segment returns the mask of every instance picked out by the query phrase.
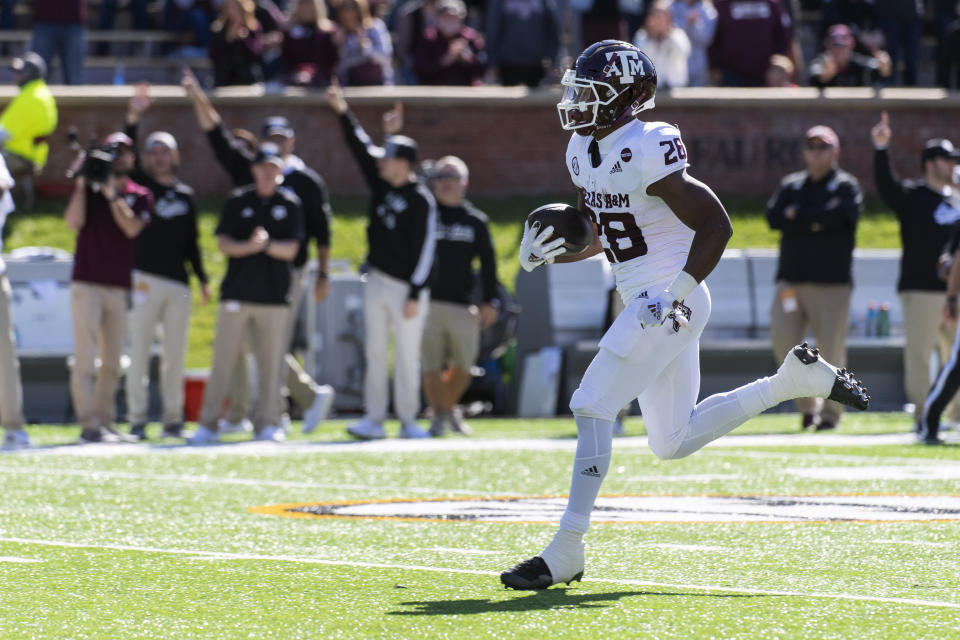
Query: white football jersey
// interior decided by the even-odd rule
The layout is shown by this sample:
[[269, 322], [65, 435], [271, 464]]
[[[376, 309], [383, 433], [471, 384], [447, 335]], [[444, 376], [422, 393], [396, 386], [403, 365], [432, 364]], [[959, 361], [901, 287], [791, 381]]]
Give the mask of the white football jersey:
[[621, 296], [627, 302], [652, 285], [659, 283], [668, 284], [685, 265], [693, 237], [694, 231], [681, 222], [661, 198], [648, 195], [646, 191], [649, 185], [688, 166], [687, 153], [677, 128], [666, 123], [634, 121], [598, 141], [601, 160], [599, 166], [592, 167], [589, 150], [593, 137], [573, 134], [567, 147], [566, 162], [571, 179], [581, 192], [593, 220], [598, 226], [599, 236], [607, 258], [611, 264]]

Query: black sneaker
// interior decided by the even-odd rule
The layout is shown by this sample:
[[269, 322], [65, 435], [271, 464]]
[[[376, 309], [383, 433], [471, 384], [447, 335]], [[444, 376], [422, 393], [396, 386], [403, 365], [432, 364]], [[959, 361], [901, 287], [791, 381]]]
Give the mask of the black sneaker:
[[146, 423], [138, 423], [131, 426], [129, 435], [134, 438], [138, 440], [145, 440], [147, 436], [146, 435]]
[[[120, 436], [103, 427], [88, 429], [83, 429], [77, 444], [100, 443], [112, 443], [121, 442]], [[126, 438], [130, 436], [122, 436]]]
[[163, 425], [162, 437], [169, 438], [183, 438], [183, 424], [178, 422], [179, 423], [171, 423]]
[[812, 413], [804, 413], [802, 418], [802, 422], [801, 429], [804, 430], [815, 425], [816, 421], [816, 416]]
[[[518, 564], [509, 570], [501, 573], [500, 578], [505, 587], [517, 590], [538, 590], [545, 589], [557, 583], [554, 579], [544, 560], [539, 555]], [[569, 585], [573, 581], [580, 581], [583, 574], [582, 570], [565, 583]]]
[[836, 428], [836, 423], [828, 420], [822, 420], [817, 423], [814, 429], [818, 432], [822, 431], [835, 430]]

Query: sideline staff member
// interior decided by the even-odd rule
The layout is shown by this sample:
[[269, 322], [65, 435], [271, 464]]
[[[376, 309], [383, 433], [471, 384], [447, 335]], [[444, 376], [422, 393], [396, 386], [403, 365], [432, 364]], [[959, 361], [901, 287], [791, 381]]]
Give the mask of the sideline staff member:
[[387, 366], [389, 351], [389, 332], [393, 329], [395, 340], [394, 404], [401, 423], [400, 438], [423, 438], [431, 435], [415, 422], [420, 403], [420, 385], [419, 362], [424, 322], [429, 301], [428, 281], [433, 268], [436, 239], [436, 204], [428, 189], [417, 181], [413, 170], [417, 160], [417, 143], [405, 136], [390, 136], [384, 149], [377, 148], [349, 110], [341, 88], [335, 85], [326, 90], [328, 105], [338, 114], [346, 142], [358, 163], [372, 193], [367, 230], [369, 271], [364, 289], [365, 357], [366, 364], [364, 386], [365, 417], [347, 428], [349, 434], [360, 439], [380, 439], [386, 437], [383, 425], [388, 407]]
[[[857, 179], [837, 166], [840, 140], [832, 128], [821, 125], [810, 128], [806, 133], [803, 154], [806, 170], [785, 176], [768, 205], [767, 217], [771, 228], [782, 231], [775, 293], [771, 308], [771, 333], [774, 355], [778, 357], [802, 340], [809, 325], [825, 358], [840, 367], [846, 364], [846, 342], [852, 286], [852, 259], [857, 221], [862, 209], [862, 194]], [[819, 398], [799, 398], [794, 402], [802, 416], [802, 428], [814, 426], [817, 431], [835, 428], [843, 413], [843, 405], [826, 399], [818, 412]]]
[[884, 110], [880, 122], [870, 130], [874, 149], [874, 175], [877, 189], [882, 199], [894, 212], [898, 219], [903, 250], [897, 287], [903, 312], [906, 336], [904, 356], [904, 374], [907, 400], [915, 406], [914, 419], [917, 424], [921, 422], [924, 402], [930, 389], [929, 363], [931, 351], [938, 343], [942, 363], [948, 360], [956, 323], [945, 323], [940, 316], [946, 297], [946, 285], [938, 275], [938, 259], [950, 236], [952, 227], [960, 220], [960, 211], [950, 205], [947, 199], [958, 154], [949, 140], [936, 139], [928, 140], [921, 154], [922, 180], [899, 180], [891, 166], [889, 146], [892, 135], [888, 115]]
[[198, 428], [188, 442], [193, 445], [218, 441], [217, 423], [238, 359], [244, 355], [244, 338], [250, 331], [250, 344], [257, 362], [259, 399], [254, 417], [255, 438], [261, 440], [283, 440], [285, 434], [279, 426], [279, 367], [284, 349], [282, 327], [288, 312], [291, 266], [304, 234], [302, 215], [299, 201], [291, 191], [278, 187], [284, 164], [276, 146], [265, 142], [261, 147], [252, 167], [256, 184], [239, 189], [225, 205], [216, 231], [220, 250], [229, 257], [227, 273], [222, 281], [211, 375], [206, 388]]

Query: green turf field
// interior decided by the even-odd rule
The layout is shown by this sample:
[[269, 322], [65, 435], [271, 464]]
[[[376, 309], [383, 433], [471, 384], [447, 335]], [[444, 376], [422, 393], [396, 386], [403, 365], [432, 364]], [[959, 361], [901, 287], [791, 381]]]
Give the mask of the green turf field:
[[[0, 638], [955, 638], [960, 636], [960, 510], [947, 506], [960, 498], [960, 445], [926, 448], [910, 442], [905, 414], [848, 415], [839, 433], [796, 435], [799, 418], [792, 414], [765, 415], [686, 460], [657, 461], [639, 437], [618, 438], [603, 493], [669, 497], [670, 504], [702, 496], [721, 501], [747, 495], [751, 513], [779, 495], [824, 502], [816, 521], [708, 521], [710, 509], [687, 509], [676, 523], [657, 511], [643, 523], [595, 524], [589, 535], [586, 581], [537, 593], [504, 591], [497, 573], [542, 549], [555, 525], [460, 520], [443, 522], [388, 518], [294, 518], [252, 513], [249, 508], [276, 504], [381, 501], [390, 509], [422, 506], [425, 499], [449, 497], [469, 511], [468, 499], [565, 494], [574, 444], [572, 420], [476, 420], [474, 438], [348, 444], [341, 419], [325, 424], [309, 437], [280, 444], [242, 443], [240, 436], [216, 447], [188, 448], [171, 441], [140, 445], [73, 445], [78, 428], [31, 427], [37, 449], [0, 455], [3, 497], [0, 508]], [[881, 521], [885, 516], [830, 520], [829, 502], [923, 499], [937, 506], [931, 522]], [[627, 423], [627, 436], [643, 435], [641, 419]]]

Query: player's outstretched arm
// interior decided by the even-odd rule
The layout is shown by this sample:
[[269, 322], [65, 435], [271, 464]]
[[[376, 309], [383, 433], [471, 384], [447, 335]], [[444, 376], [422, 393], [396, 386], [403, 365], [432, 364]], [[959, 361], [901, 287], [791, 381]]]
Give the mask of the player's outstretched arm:
[[697, 282], [701, 282], [717, 265], [732, 233], [732, 226], [728, 215], [718, 198], [708, 186], [692, 177], [685, 170], [672, 173], [648, 187], [647, 194], [662, 198], [680, 220], [695, 232], [684, 271], [694, 278]]

